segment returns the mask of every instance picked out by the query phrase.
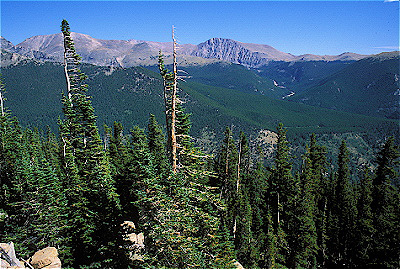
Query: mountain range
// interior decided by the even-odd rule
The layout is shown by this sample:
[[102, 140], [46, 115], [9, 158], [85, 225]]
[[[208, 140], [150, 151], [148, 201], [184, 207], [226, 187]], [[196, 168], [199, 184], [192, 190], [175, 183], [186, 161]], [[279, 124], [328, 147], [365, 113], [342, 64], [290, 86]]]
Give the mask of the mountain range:
[[[179, 44], [177, 53], [180, 55], [180, 65], [201, 64], [213, 62], [220, 60], [243, 65], [247, 67], [256, 68], [266, 65], [272, 61], [296, 62], [297, 61], [355, 61], [367, 56], [348, 52], [336, 56], [326, 55], [316, 55], [308, 54], [297, 56], [287, 53], [282, 52], [268, 45], [245, 43], [239, 42], [231, 39], [221, 38], [212, 38], [198, 45], [188, 44]], [[170, 60], [170, 56], [172, 52], [172, 46], [171, 42], [158, 42], [138, 40], [107, 40], [97, 39], [85, 34], [76, 33], [72, 33], [72, 37], [76, 45], [77, 51], [81, 56], [83, 62], [105, 66], [114, 66], [125, 67], [155, 65], [157, 62], [157, 57], [160, 50], [165, 54], [167, 64]], [[60, 34], [42, 35], [31, 37], [16, 45], [14, 45], [1, 36], [1, 48], [30, 57], [40, 60], [61, 61], [63, 48], [61, 32]]]
[[[244, 93], [259, 95], [326, 108], [377, 117], [400, 119], [399, 52], [384, 53], [376, 55], [362, 55], [351, 53], [345, 53], [335, 56], [322, 56], [309, 54], [297, 56], [282, 52], [268, 45], [245, 43], [223, 38], [213, 38], [197, 45], [187, 44], [178, 46], [178, 64], [181, 70], [188, 74], [186, 81], [219, 88], [230, 89]], [[80, 54], [83, 62], [99, 66], [110, 66], [114, 68], [130, 68], [136, 66], [143, 66], [158, 73], [157, 63], [159, 50], [162, 50], [167, 64], [172, 62], [172, 43], [135, 40], [106, 40], [96, 39], [84, 34], [72, 33], [78, 54]], [[61, 34], [33, 36], [15, 46], [4, 38], [0, 38], [2, 68], [32, 61], [45, 62], [62, 62], [63, 47]]]

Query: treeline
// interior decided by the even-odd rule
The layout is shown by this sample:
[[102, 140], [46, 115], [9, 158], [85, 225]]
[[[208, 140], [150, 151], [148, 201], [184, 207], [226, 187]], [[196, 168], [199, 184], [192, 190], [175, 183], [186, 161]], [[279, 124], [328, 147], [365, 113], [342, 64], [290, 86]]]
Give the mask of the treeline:
[[[69, 90], [62, 97], [64, 118], [59, 120], [59, 136], [48, 130], [43, 134], [38, 130], [24, 129], [3, 107], [3, 84], [1, 88], [0, 146], [0, 242], [14, 241], [19, 255], [27, 257], [38, 249], [48, 246], [58, 247], [64, 267], [81, 268], [234, 268], [236, 261], [249, 268], [400, 268], [400, 201], [398, 165], [400, 154], [393, 138], [388, 138], [376, 155], [374, 170], [367, 168], [351, 175], [351, 157], [344, 140], [340, 145], [334, 172], [327, 160], [327, 149], [318, 144], [315, 135], [311, 135], [299, 169], [294, 170], [285, 128], [280, 124], [277, 128], [278, 138], [271, 166], [265, 166], [261, 148], [252, 149], [244, 133], [235, 141], [231, 130], [227, 128], [216, 156], [206, 155], [196, 148], [190, 137], [190, 115], [186, 113], [176, 93], [176, 74], [165, 69], [161, 53], [159, 60], [160, 73], [163, 79], [166, 114], [166, 135], [154, 116], [150, 116], [146, 130], [136, 127], [126, 133], [122, 124], [115, 122], [113, 127], [105, 127], [105, 137], [101, 139], [96, 123], [96, 117], [84, 82], [85, 76], [79, 69], [79, 57], [76, 53], [67, 22], [63, 20], [62, 29], [64, 37], [66, 79]], [[125, 221], [134, 221], [137, 231], [145, 234], [145, 249], [138, 260], [132, 260], [121, 224]]]

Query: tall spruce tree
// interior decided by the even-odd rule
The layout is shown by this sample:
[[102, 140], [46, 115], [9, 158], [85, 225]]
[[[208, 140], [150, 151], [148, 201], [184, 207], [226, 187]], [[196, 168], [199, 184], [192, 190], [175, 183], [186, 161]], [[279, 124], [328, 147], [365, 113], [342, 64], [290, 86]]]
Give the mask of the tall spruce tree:
[[[299, 203], [299, 209], [304, 210], [304, 215], [300, 214], [295, 214], [300, 217], [299, 222], [307, 222], [300, 225], [307, 225], [309, 235], [308, 241], [301, 244], [309, 244], [309, 248], [313, 250], [309, 253], [305, 252], [306, 255], [314, 255], [318, 258], [319, 262], [323, 263], [323, 256], [326, 239], [326, 223], [327, 193], [326, 193], [328, 181], [326, 177], [327, 171], [326, 148], [318, 144], [316, 139], [316, 135], [313, 133], [310, 137], [310, 143], [307, 147], [307, 151], [303, 158], [303, 162], [300, 180], [298, 201]], [[321, 255], [316, 255], [316, 251], [319, 245], [321, 250], [319, 253]]]
[[398, 182], [399, 180], [398, 167], [400, 154], [398, 147], [394, 142], [394, 137], [389, 137], [380, 150], [377, 155], [376, 161], [377, 165], [375, 176], [373, 179], [373, 197], [372, 204], [373, 220], [376, 231], [373, 240], [373, 247], [371, 261], [375, 266], [387, 268], [398, 268], [400, 265], [400, 244], [399, 246], [400, 233], [398, 228], [400, 224], [399, 204], [400, 202]]
[[110, 173], [110, 166], [105, 154], [96, 124], [96, 118], [90, 99], [86, 94], [87, 86], [83, 81], [87, 78], [79, 69], [80, 57], [76, 52], [68, 22], [63, 20], [61, 26], [61, 31], [63, 35], [64, 53], [64, 66], [67, 88], [67, 92], [62, 98], [64, 118], [60, 124], [60, 135], [62, 140], [63, 154], [63, 181], [69, 209], [67, 218], [71, 242], [73, 265], [108, 264], [118, 264], [124, 261], [124, 256], [119, 247], [119, 233], [116, 227], [120, 227], [115, 216], [120, 210], [119, 202], [114, 183]]
[[[251, 196], [250, 188], [252, 183], [250, 177], [250, 150], [248, 141], [244, 132], [240, 132], [238, 147], [238, 155], [236, 171], [237, 172], [236, 179], [236, 189], [237, 205], [235, 206], [237, 211], [234, 224], [235, 233], [234, 234], [234, 241], [238, 259], [240, 263], [246, 267], [255, 267], [259, 259], [260, 251], [256, 244], [261, 245], [257, 241], [260, 237], [256, 239], [253, 232], [253, 211], [260, 211], [256, 207], [252, 208], [252, 200], [256, 198], [256, 197]], [[260, 193], [255, 191], [255, 195]], [[261, 227], [257, 227], [259, 231]]]
[[277, 256], [276, 263], [285, 264], [289, 256], [289, 251], [287, 239], [287, 235], [292, 232], [290, 228], [290, 224], [294, 219], [294, 211], [296, 191], [296, 182], [292, 172], [292, 165], [289, 145], [286, 136], [286, 129], [284, 128], [282, 123], [280, 123], [277, 128], [277, 132], [278, 138], [275, 152], [274, 165], [271, 169], [271, 173], [269, 179], [269, 189], [267, 199], [272, 216], [273, 226], [276, 232], [277, 246]]
[[[143, 132], [136, 128], [132, 133], [134, 153], [139, 157], [134, 159], [138, 161], [132, 164], [132, 169], [140, 170], [135, 173], [138, 177], [138, 188], [135, 193], [138, 198], [137, 204], [139, 208], [140, 220], [140, 228], [145, 234], [146, 255], [144, 257], [143, 267], [185, 268], [193, 266], [203, 268], [231, 268], [234, 257], [234, 250], [220, 223], [219, 215], [224, 211], [225, 207], [218, 197], [218, 193], [212, 193], [213, 188], [200, 183], [199, 179], [181, 172], [169, 175], [157, 173], [153, 163], [153, 157]], [[163, 177], [168, 176], [168, 181]]]
[[355, 249], [355, 228], [357, 213], [355, 198], [355, 194], [350, 179], [350, 162], [349, 153], [345, 141], [343, 140], [340, 145], [338, 159], [338, 168], [336, 174], [336, 181], [334, 202], [333, 209], [334, 222], [332, 224], [330, 239], [331, 244], [330, 248], [331, 258], [332, 262], [337, 266], [347, 266], [353, 263], [353, 256]]
[[251, 228], [253, 237], [252, 242], [255, 248], [254, 252], [258, 254], [257, 261], [258, 265], [262, 267], [264, 263], [266, 255], [267, 226], [268, 222], [266, 217], [267, 213], [267, 206], [265, 203], [265, 197], [267, 190], [267, 182], [268, 174], [263, 162], [264, 161], [264, 157], [260, 148], [257, 149], [258, 156], [258, 160], [253, 170], [251, 170], [247, 180], [246, 181], [246, 186], [252, 212], [252, 226]]
[[359, 190], [360, 192], [357, 205], [357, 228], [356, 232], [357, 244], [355, 256], [355, 263], [361, 268], [367, 268], [373, 266], [370, 262], [370, 256], [373, 255], [372, 248], [373, 240], [373, 236], [376, 231], [373, 225], [373, 216], [371, 207], [373, 202], [372, 197], [372, 180], [369, 169], [365, 167], [361, 180], [359, 184], [360, 185]]
[[227, 127], [225, 131], [225, 136], [221, 146], [221, 148], [216, 161], [216, 168], [217, 175], [216, 182], [213, 184], [220, 188], [220, 197], [226, 202], [227, 208], [226, 212], [222, 218], [224, 225], [229, 231], [233, 237], [236, 232], [235, 221], [237, 214], [237, 208], [236, 204], [238, 200], [237, 187], [237, 174], [238, 154], [237, 150], [231, 129]]
[[317, 229], [315, 221], [316, 205], [316, 198], [314, 194], [315, 190], [315, 175], [312, 166], [312, 161], [307, 153], [303, 160], [303, 165], [301, 174], [297, 174], [298, 179], [299, 182], [297, 190], [295, 212], [294, 211], [295, 221], [291, 225], [291, 231], [289, 238], [289, 243], [291, 247], [290, 267], [297, 268], [316, 268], [316, 260], [318, 247], [317, 244]]
[[164, 57], [161, 51], [159, 52], [158, 65], [161, 76], [163, 80], [163, 90], [165, 114], [166, 118], [167, 142], [167, 151], [173, 173], [176, 173], [181, 170], [189, 174], [205, 174], [198, 168], [205, 165], [206, 161], [209, 156], [205, 155], [191, 143], [190, 129], [191, 127], [190, 114], [186, 113], [183, 103], [179, 96], [180, 89], [178, 87], [177, 81], [182, 78], [178, 76], [177, 63], [177, 43], [174, 36], [174, 27], [172, 32], [173, 46], [173, 70], [169, 71], [164, 64]]

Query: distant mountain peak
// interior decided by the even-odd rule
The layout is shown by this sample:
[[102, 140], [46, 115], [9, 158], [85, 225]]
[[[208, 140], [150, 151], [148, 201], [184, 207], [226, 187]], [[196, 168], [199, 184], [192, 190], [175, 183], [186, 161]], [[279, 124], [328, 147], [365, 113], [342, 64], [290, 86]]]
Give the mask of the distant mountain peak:
[[277, 60], [287, 60], [293, 56], [289, 54], [281, 52], [268, 45], [264, 45], [245, 43], [226, 38], [213, 38], [197, 45], [197, 49], [192, 51], [191, 54], [192, 55], [204, 58], [214, 58], [251, 67], [257, 67], [266, 64], [270, 61]]

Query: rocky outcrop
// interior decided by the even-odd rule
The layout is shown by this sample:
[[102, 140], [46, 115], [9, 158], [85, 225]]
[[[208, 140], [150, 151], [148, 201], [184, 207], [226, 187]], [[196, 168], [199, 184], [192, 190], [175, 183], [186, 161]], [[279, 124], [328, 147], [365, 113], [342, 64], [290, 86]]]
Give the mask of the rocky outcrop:
[[134, 223], [131, 221], [124, 221], [121, 225], [125, 231], [124, 240], [126, 243], [124, 247], [129, 253], [130, 259], [133, 261], [140, 261], [143, 259], [142, 254], [144, 250], [145, 247], [144, 242], [144, 234], [142, 233], [138, 233], [138, 234], [134, 232], [136, 228]]

